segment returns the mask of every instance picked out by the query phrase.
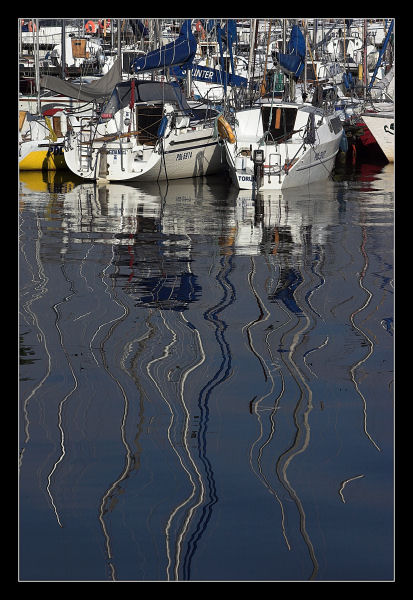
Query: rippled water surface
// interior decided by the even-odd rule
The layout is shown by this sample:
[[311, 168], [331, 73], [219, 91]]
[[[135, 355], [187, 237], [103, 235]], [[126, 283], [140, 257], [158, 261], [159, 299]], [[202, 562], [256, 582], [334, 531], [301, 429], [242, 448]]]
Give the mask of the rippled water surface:
[[255, 202], [247, 192], [237, 192], [224, 178], [176, 181], [162, 184], [97, 186], [72, 179], [69, 174], [21, 173], [19, 203], [20, 378], [19, 581], [388, 581], [393, 579], [393, 427], [394, 405], [393, 374], [393, 166], [364, 165], [317, 186], [267, 194]]

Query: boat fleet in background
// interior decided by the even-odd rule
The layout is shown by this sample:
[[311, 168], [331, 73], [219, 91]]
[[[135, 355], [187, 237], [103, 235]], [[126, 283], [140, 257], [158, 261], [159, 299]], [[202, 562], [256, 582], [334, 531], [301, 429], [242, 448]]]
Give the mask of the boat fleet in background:
[[68, 169], [84, 180], [102, 182], [160, 181], [214, 175], [228, 171], [235, 188], [258, 192], [302, 186], [329, 178], [339, 157], [354, 160], [367, 155], [384, 162], [394, 162], [394, 19], [89, 19], [75, 20], [19, 19], [19, 167], [20, 171]]

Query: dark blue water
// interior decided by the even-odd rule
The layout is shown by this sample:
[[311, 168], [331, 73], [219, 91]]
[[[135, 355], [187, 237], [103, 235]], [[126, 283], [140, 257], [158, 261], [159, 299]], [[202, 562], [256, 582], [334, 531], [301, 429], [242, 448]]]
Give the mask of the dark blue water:
[[393, 581], [393, 474], [394, 460], [393, 317], [393, 165], [338, 168], [334, 181], [281, 193], [266, 194], [255, 203], [247, 192], [237, 193], [224, 178], [134, 186], [85, 184], [66, 174], [21, 173], [19, 214], [20, 340], [20, 382], [19, 581]]

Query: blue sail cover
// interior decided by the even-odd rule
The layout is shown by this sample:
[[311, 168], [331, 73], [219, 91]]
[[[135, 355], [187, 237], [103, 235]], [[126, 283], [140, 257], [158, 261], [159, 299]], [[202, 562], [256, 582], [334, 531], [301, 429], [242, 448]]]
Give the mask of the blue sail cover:
[[[248, 81], [246, 78], [217, 69], [213, 69], [202, 65], [194, 64], [192, 67], [191, 72], [193, 80], [204, 81], [210, 83], [214, 83], [223, 85], [225, 80], [229, 86], [236, 87], [247, 87]], [[176, 66], [170, 69], [170, 74], [180, 79], [186, 78], [186, 73], [180, 67]]]
[[293, 75], [298, 78], [303, 71], [306, 51], [306, 44], [305, 39], [300, 29], [297, 25], [293, 25], [291, 32], [290, 39], [287, 46], [287, 54], [276, 52], [275, 55], [278, 62], [283, 71]]
[[182, 66], [191, 64], [196, 52], [197, 42], [191, 31], [191, 20], [187, 19], [183, 24], [178, 37], [176, 40], [144, 55], [135, 59], [131, 63], [131, 67], [136, 73], [169, 67], [175, 65], [180, 65]]
[[148, 37], [149, 33], [149, 31], [142, 21], [138, 19], [129, 19], [129, 22], [135, 35], [137, 34], [137, 31], [139, 31], [142, 37]]

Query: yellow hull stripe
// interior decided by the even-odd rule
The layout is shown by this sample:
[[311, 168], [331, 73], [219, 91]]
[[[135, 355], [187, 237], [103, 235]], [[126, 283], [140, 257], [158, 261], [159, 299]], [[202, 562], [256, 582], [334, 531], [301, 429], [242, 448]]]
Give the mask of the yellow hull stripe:
[[65, 169], [67, 168], [63, 154], [56, 154], [50, 153], [46, 150], [40, 150], [31, 152], [19, 162], [19, 169], [28, 171], [37, 170], [52, 170]]

